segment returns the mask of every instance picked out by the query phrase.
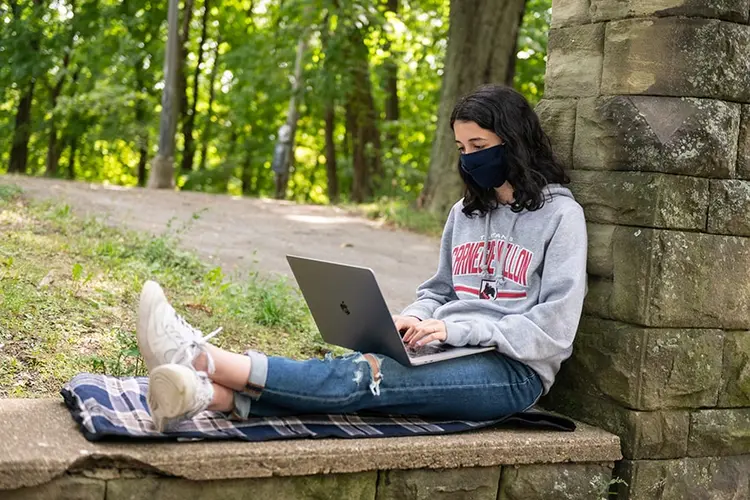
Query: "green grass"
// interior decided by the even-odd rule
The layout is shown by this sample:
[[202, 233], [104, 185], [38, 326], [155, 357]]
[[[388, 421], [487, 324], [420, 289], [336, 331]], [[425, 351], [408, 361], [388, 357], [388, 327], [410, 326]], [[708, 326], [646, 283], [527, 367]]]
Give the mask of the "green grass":
[[445, 222], [445, 218], [423, 210], [419, 210], [408, 202], [397, 200], [384, 199], [373, 203], [350, 206], [355, 212], [373, 220], [377, 220], [389, 226], [394, 227], [432, 236], [441, 236]]
[[308, 310], [298, 291], [279, 278], [266, 278], [256, 273], [228, 278], [219, 267], [207, 266], [193, 254], [179, 249], [178, 236], [183, 228], [172, 228], [164, 235], [152, 237], [109, 227], [97, 220], [76, 218], [66, 205], [28, 203], [16, 187], [0, 185], [0, 350], [0, 397], [39, 397], [56, 395], [64, 383], [77, 373], [85, 371], [123, 376], [145, 373], [135, 342], [136, 307], [141, 287], [145, 280], [154, 279], [162, 285], [175, 308], [205, 334], [223, 325], [224, 331], [214, 339], [217, 345], [238, 352], [253, 348], [272, 354], [298, 358], [321, 355], [328, 350], [317, 332]]

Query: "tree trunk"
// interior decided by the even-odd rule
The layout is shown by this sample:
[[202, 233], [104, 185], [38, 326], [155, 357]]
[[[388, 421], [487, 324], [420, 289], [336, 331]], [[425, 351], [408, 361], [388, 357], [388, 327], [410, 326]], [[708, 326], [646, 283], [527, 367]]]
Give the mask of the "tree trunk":
[[246, 144], [244, 158], [241, 166], [242, 172], [241, 176], [242, 178], [242, 194], [248, 196], [254, 194], [252, 182], [253, 173], [251, 169], [252, 163], [252, 156], [250, 148]]
[[[334, 137], [335, 131], [335, 98], [333, 92], [329, 89], [326, 99], [326, 107], [324, 112], [325, 132], [325, 147], [327, 187], [329, 203], [336, 204], [339, 200], [339, 190], [336, 157], [336, 146]], [[330, 17], [330, 13], [327, 13], [322, 24], [321, 37], [322, 50], [325, 56], [322, 69], [325, 75], [333, 75], [337, 74], [337, 69], [331, 64], [332, 56], [329, 52], [329, 46], [330, 38], [333, 33], [331, 29]]]
[[219, 68], [219, 47], [221, 43], [221, 37], [216, 41], [216, 45], [214, 53], [214, 62], [210, 76], [209, 89], [209, 97], [206, 121], [204, 132], [202, 136], [202, 144], [199, 170], [203, 170], [206, 168], [208, 148], [211, 140], [212, 128], [213, 105], [215, 98], [215, 82]]
[[[67, 49], [63, 57], [62, 71], [56, 84], [52, 89], [50, 102], [51, 108], [50, 128], [46, 161], [45, 175], [51, 177], [57, 176], [59, 161], [62, 152], [62, 148], [59, 143], [58, 132], [56, 124], [55, 113], [56, 106], [66, 80], [67, 71], [70, 61], [70, 56], [74, 48], [75, 38], [77, 33], [75, 29], [71, 27], [70, 37]], [[73, 0], [70, 3], [71, 14], [75, 15], [75, 1]]]
[[139, 142], [139, 159], [137, 168], [137, 172], [138, 186], [142, 187], [146, 185], [147, 175], [148, 146], [148, 145], [148, 135], [143, 136]]
[[368, 49], [364, 43], [363, 36], [359, 30], [355, 30], [352, 34], [350, 47], [353, 52], [349, 56], [352, 82], [351, 89], [347, 98], [347, 126], [352, 144], [352, 152], [354, 172], [352, 190], [352, 202], [361, 203], [371, 196], [373, 190], [373, 186], [379, 184], [382, 175], [380, 158], [381, 150], [379, 131], [377, 127], [377, 112], [375, 108], [369, 71]]
[[[8, 170], [9, 173], [26, 173], [27, 169], [28, 155], [28, 145], [31, 133], [31, 113], [34, 89], [36, 81], [33, 71], [27, 83], [26, 91], [20, 100], [15, 118], [15, 125]], [[39, 33], [33, 33], [31, 41], [32, 53], [35, 54], [39, 52]], [[11, 11], [15, 20], [19, 17], [18, 5], [15, 1], [11, 3]], [[42, 5], [40, 0], [32, 0], [36, 9]], [[22, 83], [19, 87], [23, 87]]]
[[8, 170], [9, 173], [20, 173], [25, 174], [27, 169], [28, 153], [28, 144], [31, 132], [31, 111], [35, 79], [31, 78], [26, 91], [19, 103], [15, 119], [15, 127]]
[[58, 145], [58, 135], [54, 120], [54, 118], [51, 118], [46, 161], [45, 176], [52, 177], [57, 176], [58, 167], [61, 149]]
[[[142, 98], [138, 97], [135, 106], [135, 120], [139, 130], [137, 137], [137, 144], [139, 152], [139, 157], [137, 171], [138, 186], [146, 186], [149, 135], [146, 120], [146, 108]], [[142, 92], [145, 86], [143, 71], [143, 58], [137, 63], [136, 72], [136, 84], [138, 93]]]
[[505, 84], [513, 87], [516, 70], [516, 66], [518, 62], [517, 56], [518, 50], [518, 41], [519, 37], [518, 32], [523, 24], [524, 17], [526, 9], [527, 0], [523, 0], [523, 4], [520, 9], [519, 13], [517, 33], [514, 41], [512, 50], [509, 52], [508, 57], [507, 71], [505, 79]]
[[210, 10], [210, 0], [204, 0], [204, 10], [202, 18], [202, 29], [198, 49], [198, 57], [193, 79], [193, 97], [191, 106], [183, 126], [184, 146], [181, 168], [182, 172], [186, 173], [192, 170], [195, 152], [195, 146], [193, 134], [195, 122], [196, 111], [199, 93], [199, 85], [201, 70], [200, 66], [203, 60], [203, 46], [207, 37], [207, 29]]
[[353, 168], [353, 177], [351, 197], [355, 203], [362, 203], [365, 199], [369, 197], [370, 189], [370, 181], [369, 177], [370, 170], [365, 153], [364, 131], [359, 118], [356, 102], [351, 101], [347, 103], [346, 112], [346, 121], [351, 143], [351, 148]]
[[174, 187], [174, 158], [176, 125], [179, 112], [179, 102], [177, 98], [180, 48], [178, 26], [178, 0], [169, 0], [168, 17], [169, 30], [166, 50], [165, 65], [165, 83], [162, 98], [162, 109], [160, 121], [159, 149], [157, 156], [153, 159], [151, 173], [148, 184], [148, 188], [161, 189]]
[[67, 175], [68, 179], [73, 180], [75, 179], [75, 167], [77, 148], [78, 138], [74, 136], [70, 140], [70, 154], [68, 162], [67, 171]]
[[[397, 121], [399, 117], [398, 78], [398, 66], [395, 54], [391, 54], [385, 63], [385, 71], [386, 75], [385, 80], [386, 93], [385, 112], [385, 117], [386, 121]], [[387, 0], [387, 11], [392, 12], [394, 16], [398, 14], [399, 4], [398, 0]], [[385, 47], [386, 51], [391, 52], [391, 44], [390, 37], [386, 37], [386, 42]]]
[[188, 109], [186, 64], [187, 62], [188, 49], [187, 45], [189, 41], [190, 31], [190, 25], [192, 20], [194, 4], [194, 0], [184, 0], [184, 8], [182, 21], [179, 38], [178, 73], [178, 84], [177, 88], [179, 104], [179, 114], [180, 124], [184, 124], [187, 118]]
[[334, 102], [331, 100], [327, 106], [325, 113], [325, 139], [326, 161], [327, 180], [329, 201], [334, 204], [339, 202], [339, 192], [337, 172], [336, 151], [334, 139], [335, 119]]
[[460, 4], [459, 0], [451, 0], [449, 40], [445, 63], [436, 134], [432, 149], [429, 171], [423, 192], [420, 197], [420, 204], [433, 213], [444, 214], [461, 197], [463, 186], [457, 171], [458, 157], [450, 124], [450, 115], [457, 99], [484, 83], [507, 83], [510, 61], [516, 62], [511, 55], [514, 51], [524, 0], [476, 0], [472, 9]]
[[307, 47], [307, 38], [310, 33], [306, 30], [299, 39], [296, 54], [294, 70], [294, 76], [286, 123], [280, 128], [274, 152], [272, 167], [275, 173], [275, 199], [281, 199], [285, 198], [290, 172], [290, 167], [294, 157], [294, 148], [297, 125], [299, 116], [297, 107], [303, 88], [302, 76], [303, 68], [303, 57]]

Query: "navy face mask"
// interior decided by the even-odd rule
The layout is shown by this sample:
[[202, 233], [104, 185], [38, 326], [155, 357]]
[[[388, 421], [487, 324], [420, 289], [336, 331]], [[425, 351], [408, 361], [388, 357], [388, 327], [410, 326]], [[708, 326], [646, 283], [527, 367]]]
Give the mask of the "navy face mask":
[[507, 160], [507, 152], [504, 144], [499, 145], [488, 148], [469, 154], [462, 154], [460, 160], [462, 170], [471, 177], [476, 184], [481, 188], [487, 190], [502, 186], [508, 180], [509, 168]]

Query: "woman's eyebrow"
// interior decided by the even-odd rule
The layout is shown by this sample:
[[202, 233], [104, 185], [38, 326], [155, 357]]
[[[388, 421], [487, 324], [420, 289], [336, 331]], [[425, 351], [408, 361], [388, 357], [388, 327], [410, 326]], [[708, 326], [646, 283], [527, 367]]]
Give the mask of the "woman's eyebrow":
[[474, 137], [476, 138], [472, 138], [467, 142], [478, 141], [485, 141], [488, 139], [481, 137]]

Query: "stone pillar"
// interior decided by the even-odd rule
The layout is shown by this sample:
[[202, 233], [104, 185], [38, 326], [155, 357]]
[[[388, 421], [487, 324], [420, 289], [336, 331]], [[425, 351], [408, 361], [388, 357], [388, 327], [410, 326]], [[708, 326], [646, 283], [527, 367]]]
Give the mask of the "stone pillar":
[[628, 486], [619, 485], [619, 499], [750, 498], [750, 186], [750, 0], [703, 2], [686, 0], [554, 0], [545, 96], [537, 109], [560, 157], [572, 167], [573, 191], [586, 212], [589, 232], [589, 291], [573, 357], [565, 365], [545, 405], [620, 435], [625, 458], [614, 471]]

